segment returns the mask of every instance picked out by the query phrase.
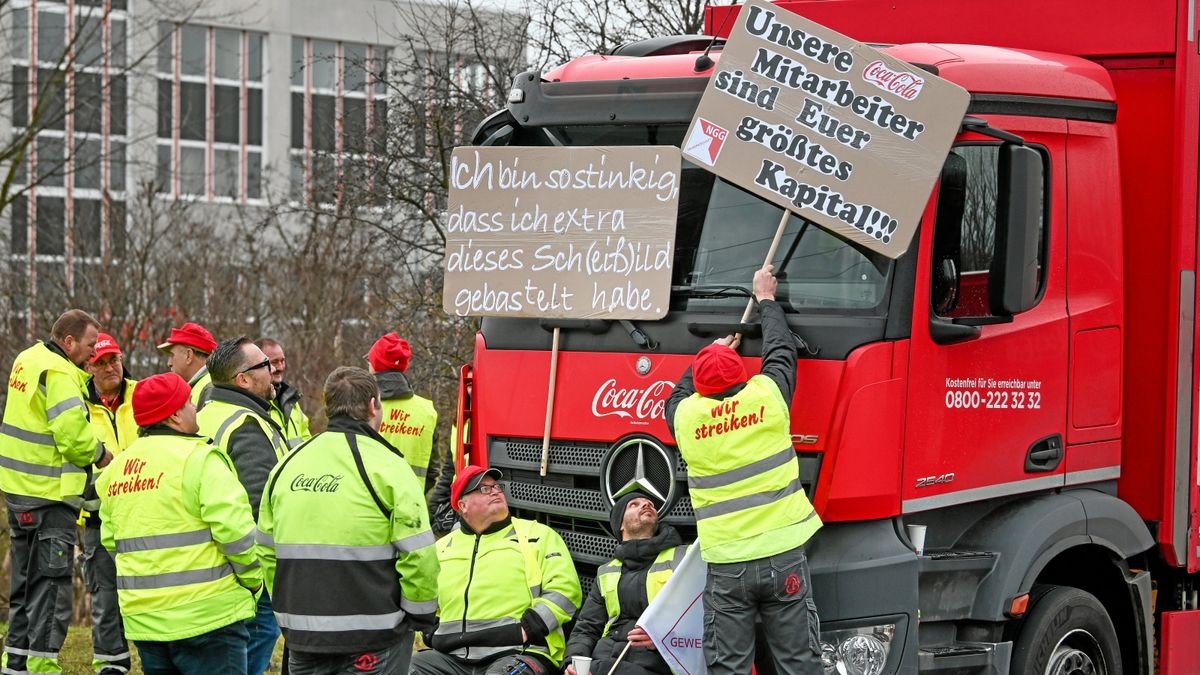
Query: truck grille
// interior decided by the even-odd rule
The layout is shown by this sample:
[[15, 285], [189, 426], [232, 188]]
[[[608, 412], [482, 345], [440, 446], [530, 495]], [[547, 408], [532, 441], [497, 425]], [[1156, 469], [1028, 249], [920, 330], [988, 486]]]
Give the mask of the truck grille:
[[[562, 536], [579, 570], [586, 594], [596, 567], [611, 560], [616, 543], [608, 530], [609, 506], [601, 491], [600, 466], [611, 444], [551, 440], [549, 456], [549, 474], [544, 478], [539, 475], [542, 439], [495, 437], [488, 442], [488, 464], [504, 471], [509, 503], [514, 515], [546, 523]], [[694, 510], [686, 488], [687, 465], [672, 445], [665, 448], [675, 458], [676, 500], [662, 520], [679, 530], [686, 542], [695, 539]], [[821, 454], [801, 454], [800, 461], [801, 483], [811, 495], [819, 473]]]
[[[550, 474], [544, 478], [539, 475], [541, 455], [541, 439], [515, 438], [491, 438], [489, 444], [489, 464], [504, 471], [509, 503], [515, 515], [545, 522], [558, 531], [581, 569], [581, 575], [610, 560], [616, 542], [608, 531], [609, 506], [601, 491], [599, 474], [602, 460], [610, 448], [610, 444], [563, 441], [551, 441], [549, 460]], [[686, 491], [686, 464], [674, 449], [669, 448], [676, 461], [676, 492], [680, 495], [662, 520], [678, 528], [686, 539], [694, 537], [694, 511]]]

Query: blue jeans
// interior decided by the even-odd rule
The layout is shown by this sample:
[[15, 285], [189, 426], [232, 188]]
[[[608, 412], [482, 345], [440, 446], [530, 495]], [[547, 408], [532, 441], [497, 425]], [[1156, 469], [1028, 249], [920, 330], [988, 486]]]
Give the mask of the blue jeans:
[[256, 616], [246, 621], [246, 626], [249, 632], [249, 641], [247, 649], [248, 675], [262, 675], [268, 667], [277, 641], [280, 635], [280, 630], [272, 608], [269, 596], [265, 589], [259, 598]]
[[244, 622], [236, 622], [222, 628], [191, 638], [169, 642], [134, 641], [141, 658], [143, 674], [148, 675], [247, 675], [246, 651], [248, 632]]

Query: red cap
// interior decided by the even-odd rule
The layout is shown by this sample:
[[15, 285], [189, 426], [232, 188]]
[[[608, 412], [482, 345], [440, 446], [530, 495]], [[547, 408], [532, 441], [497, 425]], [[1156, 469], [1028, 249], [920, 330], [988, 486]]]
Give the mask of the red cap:
[[378, 339], [373, 345], [367, 355], [368, 360], [373, 370], [378, 373], [390, 371], [406, 371], [411, 361], [412, 351], [408, 342], [400, 338], [395, 332], [391, 332]]
[[703, 348], [694, 359], [692, 368], [694, 385], [697, 392], [705, 396], [722, 392], [739, 383], [745, 382], [748, 378], [743, 362], [735, 350], [728, 346], [714, 343]]
[[489, 475], [498, 481], [503, 478], [502, 472], [495, 468], [486, 468], [475, 465], [469, 465], [456, 477], [451, 486], [451, 506], [457, 511], [457, 506], [463, 494], [468, 493], [478, 488], [483, 478]]
[[154, 375], [137, 382], [132, 397], [132, 404], [135, 422], [142, 427], [151, 425], [166, 419], [180, 410], [190, 399], [191, 390], [186, 381], [172, 371]]
[[216, 341], [208, 330], [196, 323], [188, 322], [177, 328], [172, 329], [169, 338], [163, 343], [157, 346], [160, 351], [169, 351], [170, 347], [177, 344], [190, 347], [209, 355], [216, 347]]
[[115, 340], [111, 335], [104, 333], [99, 333], [95, 347], [95, 353], [90, 362], [94, 363], [103, 357], [112, 354], [116, 354], [120, 355], [122, 352], [119, 346]]

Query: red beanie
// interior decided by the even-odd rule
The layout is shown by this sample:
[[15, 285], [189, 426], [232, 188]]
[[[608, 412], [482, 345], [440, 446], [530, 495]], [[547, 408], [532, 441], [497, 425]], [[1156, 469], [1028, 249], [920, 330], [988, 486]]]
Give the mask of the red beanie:
[[411, 360], [412, 352], [410, 345], [406, 340], [400, 338], [395, 332], [391, 332], [378, 339], [371, 348], [367, 356], [369, 362], [374, 372], [380, 373], [390, 371], [406, 371]]
[[190, 388], [186, 381], [173, 372], [160, 373], [137, 382], [132, 397], [132, 403], [135, 422], [142, 428], [162, 421], [179, 411], [190, 399]]
[[707, 396], [724, 391], [735, 385], [746, 381], [748, 377], [741, 358], [734, 349], [726, 345], [713, 343], [707, 346], [700, 351], [695, 358], [692, 366], [694, 386], [698, 393]]

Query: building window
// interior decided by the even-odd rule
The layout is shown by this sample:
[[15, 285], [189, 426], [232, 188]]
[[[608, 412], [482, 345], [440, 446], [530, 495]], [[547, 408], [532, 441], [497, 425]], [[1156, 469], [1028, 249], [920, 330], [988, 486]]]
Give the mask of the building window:
[[15, 191], [21, 192], [11, 207], [9, 251], [13, 255], [28, 256], [31, 285], [38, 259], [64, 261], [66, 289], [72, 289], [74, 262], [97, 262], [108, 256], [121, 257], [125, 239], [126, 141], [126, 0], [97, 0], [69, 2], [46, 0], [13, 0], [11, 6], [12, 135], [19, 146], [25, 138], [25, 155], [15, 174]]
[[323, 204], [342, 203], [349, 185], [372, 194], [374, 157], [382, 153], [386, 145], [388, 90], [386, 83], [387, 50], [379, 46], [294, 37], [292, 43], [291, 183], [293, 201]]
[[185, 196], [209, 200], [246, 202], [261, 199], [264, 149], [263, 130], [264, 103], [263, 62], [264, 36], [260, 33], [230, 29], [163, 22], [159, 24], [159, 44], [156, 67], [158, 80], [157, 175], [158, 192], [176, 197]]

